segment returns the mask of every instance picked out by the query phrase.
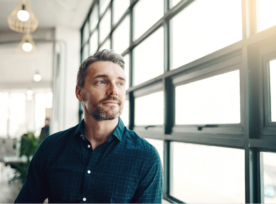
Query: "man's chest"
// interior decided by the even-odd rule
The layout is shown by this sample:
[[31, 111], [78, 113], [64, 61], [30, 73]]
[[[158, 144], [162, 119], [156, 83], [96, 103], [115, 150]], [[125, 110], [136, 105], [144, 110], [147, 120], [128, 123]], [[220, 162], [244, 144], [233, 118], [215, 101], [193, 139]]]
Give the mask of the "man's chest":
[[59, 158], [47, 171], [47, 178], [52, 199], [54, 201], [76, 202], [81, 201], [85, 198], [86, 202], [129, 202], [133, 196], [138, 185], [139, 179], [138, 181], [139, 168], [135, 165], [135, 161], [128, 156], [123, 154], [112, 153], [107, 155], [101, 152], [93, 152], [90, 156], [84, 155], [80, 152], [77, 154], [71, 154], [70, 152], [66, 152], [59, 157]]

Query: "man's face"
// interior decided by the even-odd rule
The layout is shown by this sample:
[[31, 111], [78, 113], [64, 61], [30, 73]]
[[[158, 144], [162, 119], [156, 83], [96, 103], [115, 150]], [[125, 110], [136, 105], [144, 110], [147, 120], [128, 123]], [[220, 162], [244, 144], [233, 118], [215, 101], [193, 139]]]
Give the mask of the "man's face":
[[82, 100], [84, 107], [92, 117], [93, 117], [97, 120], [111, 120], [116, 118], [120, 116], [123, 110], [124, 103], [125, 99], [125, 75], [123, 69], [118, 65], [108, 61], [99, 61], [94, 63], [93, 63], [87, 68], [84, 87], [81, 92], [82, 92]]
[[46, 119], [45, 122], [45, 126], [49, 126], [50, 122], [50, 121]]

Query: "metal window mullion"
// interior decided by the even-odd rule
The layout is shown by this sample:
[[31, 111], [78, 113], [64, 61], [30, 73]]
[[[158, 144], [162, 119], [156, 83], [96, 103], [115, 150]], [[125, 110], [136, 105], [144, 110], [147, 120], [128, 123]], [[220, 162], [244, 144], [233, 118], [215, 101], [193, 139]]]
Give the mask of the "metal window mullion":
[[163, 160], [164, 172], [164, 186], [163, 191], [164, 197], [165, 197], [169, 196], [170, 192], [170, 174], [171, 176], [170, 167], [170, 141], [168, 140], [164, 140], [163, 148], [164, 148]]
[[97, 35], [98, 39], [97, 38], [98, 43], [97, 50], [99, 50], [100, 42], [100, 2], [99, 1], [101, 0], [97, 0], [97, 6], [98, 4], [97, 8], [98, 12], [97, 10], [98, 18], [97, 28], [98, 32], [98, 37]]
[[241, 107], [246, 107], [242, 111], [242, 119], [244, 123], [244, 135], [245, 143], [244, 147], [245, 155], [244, 153], [245, 161], [245, 203], [259, 203], [259, 194], [256, 181], [255, 183], [253, 179], [259, 176], [255, 174], [258, 172], [256, 162], [256, 150], [250, 149], [250, 138], [254, 138], [254, 131], [255, 121], [254, 117], [257, 112], [255, 108], [255, 101], [253, 101], [255, 94], [253, 80], [254, 82], [254, 72], [250, 71], [251, 67], [249, 62], [251, 56], [248, 47], [246, 43], [246, 39], [252, 34], [250, 27], [252, 27], [252, 21], [249, 14], [249, 4], [248, 0], [242, 0], [242, 23], [243, 27], [242, 52], [242, 66], [240, 71], [241, 89], [241, 103]]
[[114, 0], [111, 0], [110, 5], [111, 19], [110, 34], [109, 33], [110, 41], [110, 49], [113, 49], [113, 34], [112, 29], [113, 31], [114, 16], [113, 4]]
[[[134, 129], [135, 108], [135, 103], [133, 91], [129, 93], [129, 129], [132, 130]], [[129, 86], [130, 88], [133, 84], [133, 49], [130, 49], [129, 54]], [[130, 21], [130, 28], [129, 32], [130, 38], [129, 37], [130, 41], [129, 44], [130, 46], [133, 40], [133, 26], [134, 28], [133, 21], [133, 8], [131, 5], [129, 13]], [[130, 5], [132, 4], [133, 0], [128, 0], [130, 1]]]
[[90, 22], [90, 18], [89, 17], [87, 18], [88, 24], [88, 37], [87, 41], [88, 49], [88, 56], [90, 56], [90, 42], [91, 44], [90, 39], [91, 36], [90, 25], [91, 27]]

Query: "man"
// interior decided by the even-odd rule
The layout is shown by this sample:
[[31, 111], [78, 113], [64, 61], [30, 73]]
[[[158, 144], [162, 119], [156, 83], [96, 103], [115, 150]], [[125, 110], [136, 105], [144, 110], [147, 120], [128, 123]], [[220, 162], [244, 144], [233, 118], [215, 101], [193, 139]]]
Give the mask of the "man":
[[38, 149], [31, 162], [26, 181], [15, 202], [43, 202], [45, 198], [54, 203], [64, 202], [103, 203], [161, 203], [162, 195], [162, 168], [160, 158], [156, 149], [145, 140], [126, 128], [119, 116], [122, 112], [125, 99], [125, 86], [124, 61], [122, 57], [112, 51], [103, 50], [85, 60], [80, 66], [77, 78], [76, 96], [82, 104], [84, 112], [84, 120], [78, 125], [65, 131], [59, 132], [50, 136], [45, 139]]
[[50, 120], [51, 119], [47, 118], [45, 120], [45, 126], [42, 128], [41, 129], [40, 136], [39, 137], [41, 143], [48, 135], [49, 137], [49, 128]]

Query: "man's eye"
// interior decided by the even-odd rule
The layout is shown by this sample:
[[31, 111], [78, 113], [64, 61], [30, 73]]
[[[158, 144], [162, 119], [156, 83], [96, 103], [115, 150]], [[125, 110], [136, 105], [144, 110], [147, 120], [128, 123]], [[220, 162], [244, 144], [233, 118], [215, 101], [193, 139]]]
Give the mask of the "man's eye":
[[124, 84], [120, 82], [120, 83], [117, 84], [120, 86], [124, 86]]
[[98, 81], [98, 84], [105, 84], [105, 82], [103, 81]]

